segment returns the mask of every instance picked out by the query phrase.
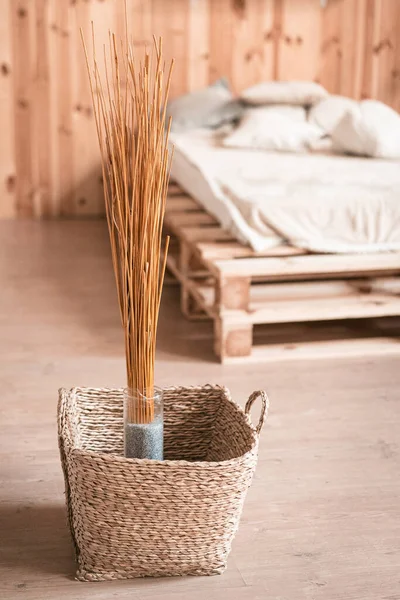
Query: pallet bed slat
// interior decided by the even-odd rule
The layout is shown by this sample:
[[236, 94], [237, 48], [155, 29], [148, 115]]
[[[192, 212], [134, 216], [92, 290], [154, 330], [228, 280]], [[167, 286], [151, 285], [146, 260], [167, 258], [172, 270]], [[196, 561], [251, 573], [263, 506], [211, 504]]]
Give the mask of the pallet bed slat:
[[315, 275], [319, 277], [332, 274], [355, 275], [365, 273], [400, 272], [400, 251], [391, 253], [346, 255], [332, 255], [320, 254], [300, 256], [259, 258], [220, 260], [214, 261], [214, 269], [220, 272], [221, 276], [237, 276], [241, 275], [252, 276], [264, 276], [268, 278], [276, 278], [283, 279], [295, 276]]
[[254, 346], [251, 351], [247, 356], [230, 357], [225, 357], [224, 364], [230, 365], [259, 362], [272, 362], [279, 361], [331, 359], [344, 359], [373, 356], [398, 356], [400, 352], [400, 340], [396, 338], [386, 337], [381, 337], [377, 338], [362, 338], [339, 340], [334, 340], [311, 342], [303, 342], [296, 344], [269, 344]]
[[214, 225], [209, 227], [206, 226], [202, 227], [194, 227], [196, 226], [189, 227], [183, 226], [180, 230], [180, 234], [186, 241], [191, 242], [205, 242], [209, 241], [211, 242], [226, 241], [235, 242], [231, 235], [223, 230], [218, 226]]
[[[269, 284], [255, 286], [251, 287], [248, 311], [223, 309], [219, 312], [226, 320], [244, 323], [258, 324], [267, 323], [293, 323], [301, 321], [339, 320], [381, 316], [395, 316], [400, 314], [400, 279], [390, 278], [383, 281], [376, 280], [368, 282], [338, 281], [314, 282], [309, 283]], [[218, 316], [218, 308], [215, 308], [215, 289], [200, 282], [194, 284], [197, 297], [202, 299], [202, 307], [209, 313], [214, 309], [214, 315]]]
[[207, 213], [203, 212], [185, 212], [176, 212], [168, 213], [168, 225], [171, 225], [172, 228], [188, 225], [216, 225], [217, 221], [212, 216]]
[[214, 260], [251, 257], [282, 256], [288, 256], [305, 254], [303, 250], [288, 246], [280, 246], [266, 251], [256, 252], [251, 248], [236, 241], [222, 242], [218, 243], [214, 242], [204, 242], [199, 240], [197, 247], [202, 257], [206, 260], [212, 259]]
[[193, 211], [198, 212], [199, 210], [198, 204], [190, 198], [184, 195], [180, 194], [181, 195], [176, 195], [168, 198], [168, 210], [171, 214], [171, 212], [180, 212]]
[[238, 322], [244, 322], [252, 324], [273, 323], [288, 323], [300, 321], [321, 321], [351, 319], [382, 316], [395, 316], [400, 314], [400, 297], [391, 297], [381, 294], [366, 294], [360, 293], [355, 295], [324, 299], [304, 300], [295, 299], [290, 301], [271, 302], [257, 306], [251, 305], [248, 312], [240, 311], [223, 311], [223, 317]]
[[277, 324], [328, 321], [348, 319], [357, 320], [396, 316], [400, 314], [400, 252], [373, 254], [344, 255], [313, 254], [284, 244], [259, 254], [236, 241], [229, 232], [224, 231], [213, 216], [207, 213], [175, 184], [172, 197], [167, 201], [165, 220], [166, 229], [172, 233], [177, 250], [168, 257], [168, 269], [181, 283], [181, 304], [184, 314], [190, 318], [210, 317], [214, 322], [215, 351], [219, 359], [225, 363], [249, 360], [270, 360], [318, 355], [328, 357], [341, 352], [343, 356], [358, 355], [366, 343], [366, 351], [379, 350], [391, 353], [400, 352], [400, 344], [385, 337], [368, 341], [363, 335], [361, 340], [329, 340], [323, 344], [321, 340], [300, 344], [272, 344], [266, 347], [253, 347], [253, 329], [260, 324]]

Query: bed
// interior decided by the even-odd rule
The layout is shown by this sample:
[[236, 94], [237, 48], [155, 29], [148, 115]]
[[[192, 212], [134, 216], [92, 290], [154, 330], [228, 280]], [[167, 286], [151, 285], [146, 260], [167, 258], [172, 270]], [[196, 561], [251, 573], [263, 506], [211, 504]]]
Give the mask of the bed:
[[[400, 163], [395, 161], [343, 156], [324, 151], [302, 154], [264, 152], [226, 148], [221, 145], [221, 133], [208, 130], [198, 130], [172, 136], [175, 149], [171, 175], [173, 181], [167, 206], [166, 223], [175, 240], [175, 250], [169, 258], [169, 268], [180, 281], [182, 310], [189, 317], [211, 317], [214, 322], [216, 355], [223, 362], [266, 357], [271, 354], [270, 348], [255, 348], [253, 344], [253, 326], [262, 323], [299, 323], [309, 321], [373, 318], [400, 315]], [[382, 340], [386, 351], [397, 351], [396, 341]], [[286, 345], [283, 349], [294, 350]]]
[[175, 155], [172, 168], [172, 176], [178, 183], [240, 241], [251, 246], [256, 251], [264, 251], [285, 241], [310, 251], [336, 253], [368, 252], [400, 250], [400, 165], [399, 161], [346, 156], [327, 152], [319, 152], [299, 154], [255, 151], [222, 147], [220, 140], [221, 135], [210, 130], [198, 130], [174, 136]]

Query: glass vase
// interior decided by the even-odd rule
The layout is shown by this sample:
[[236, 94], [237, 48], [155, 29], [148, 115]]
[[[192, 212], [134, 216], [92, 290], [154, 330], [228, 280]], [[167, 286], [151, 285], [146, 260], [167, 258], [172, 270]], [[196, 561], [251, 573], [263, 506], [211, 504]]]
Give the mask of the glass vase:
[[163, 460], [163, 390], [155, 386], [149, 394], [143, 394], [137, 390], [124, 389], [124, 453], [127, 458], [151, 459], [156, 460]]

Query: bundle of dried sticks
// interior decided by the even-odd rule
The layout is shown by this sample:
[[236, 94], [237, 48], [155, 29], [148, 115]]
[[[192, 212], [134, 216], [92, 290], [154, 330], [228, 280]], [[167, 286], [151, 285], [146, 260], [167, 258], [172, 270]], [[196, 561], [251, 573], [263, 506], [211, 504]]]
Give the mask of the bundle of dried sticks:
[[166, 108], [173, 62], [164, 81], [164, 66], [161, 39], [155, 40], [151, 54], [146, 51], [142, 63], [136, 64], [128, 39], [116, 41], [115, 35], [110, 34], [108, 53], [104, 47], [105, 76], [101, 76], [94, 49], [92, 67], [84, 44], [102, 163], [106, 211], [121, 318], [124, 331], [128, 390], [140, 400], [131, 404], [130, 422], [149, 423], [153, 420], [154, 372], [156, 337], [161, 296], [169, 242], [168, 236], [162, 250], [162, 231], [171, 159], [168, 147], [168, 139], [171, 123], [166, 124]]

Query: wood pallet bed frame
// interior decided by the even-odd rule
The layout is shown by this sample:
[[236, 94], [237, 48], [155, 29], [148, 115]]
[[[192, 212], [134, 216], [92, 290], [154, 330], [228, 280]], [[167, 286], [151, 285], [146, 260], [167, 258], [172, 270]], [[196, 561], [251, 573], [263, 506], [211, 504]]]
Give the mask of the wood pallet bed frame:
[[344, 356], [378, 351], [388, 353], [400, 353], [400, 345], [397, 338], [376, 337], [376, 329], [379, 325], [379, 318], [374, 323], [375, 337], [361, 340], [341, 340], [327, 344], [312, 342], [298, 346], [287, 344], [271, 346], [253, 346], [253, 327], [259, 324], [275, 324], [400, 316], [400, 252], [350, 255], [316, 254], [284, 245], [259, 253], [238, 242], [218, 224], [215, 218], [206, 212], [175, 183], [170, 183], [164, 226], [172, 238], [167, 264], [168, 270], [181, 284], [181, 309], [185, 316], [191, 319], [211, 318], [214, 323], [214, 350], [221, 362], [226, 363], [252, 359], [272, 359], [294, 350], [301, 356], [331, 354], [332, 343], [339, 343], [339, 354]]

